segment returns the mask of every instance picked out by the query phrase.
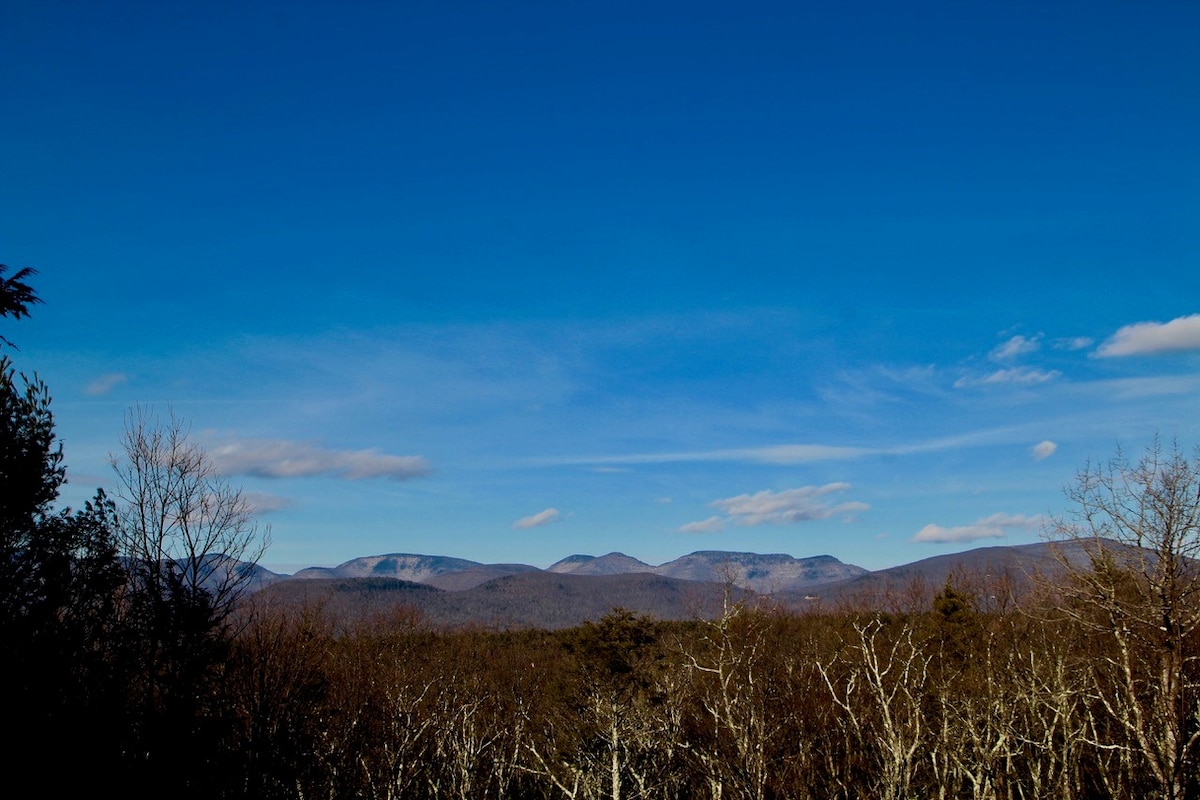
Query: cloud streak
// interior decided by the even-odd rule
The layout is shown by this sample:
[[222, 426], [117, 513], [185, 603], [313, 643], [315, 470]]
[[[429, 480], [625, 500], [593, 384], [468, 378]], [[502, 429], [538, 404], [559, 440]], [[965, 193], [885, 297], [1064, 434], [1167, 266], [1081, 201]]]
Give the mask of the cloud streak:
[[[772, 445], [759, 447], [686, 452], [634, 453], [619, 455], [559, 457], [523, 461], [525, 465], [534, 467], [557, 466], [602, 467], [606, 465], [644, 465], [711, 462], [766, 464], [780, 466], [850, 460], [880, 456], [887, 457], [1017, 443], [1028, 433], [1020, 427], [1003, 427], [976, 431], [906, 444], [870, 447], [805, 444]], [[1179, 386], [1179, 392], [1188, 390], [1189, 384]]]
[[934, 524], [925, 525], [912, 539], [913, 542], [933, 543], [962, 543], [992, 538], [1002, 539], [1007, 537], [1010, 531], [1027, 531], [1041, 528], [1045, 523], [1045, 518], [1041, 516], [1013, 515], [998, 513], [977, 521], [971, 525], [948, 528]]
[[346, 480], [384, 479], [402, 481], [423, 476], [429, 472], [429, 463], [421, 456], [400, 456], [385, 454], [374, 449], [358, 450], [340, 450], [324, 448], [307, 442], [271, 439], [247, 439], [220, 443], [209, 450], [217, 470], [225, 475], [244, 475], [266, 478], [334, 477]]
[[1071, 351], [1077, 351], [1086, 349], [1092, 346], [1094, 342], [1092, 338], [1084, 336], [1062, 338], [1054, 340], [1053, 347], [1058, 350]]
[[978, 386], [1012, 384], [1017, 385], [1035, 385], [1044, 383], [1057, 379], [1062, 374], [1056, 370], [1042, 370], [1037, 368], [1022, 366], [1017, 366], [998, 370], [983, 376], [965, 376], [956, 380], [954, 384], [955, 388], [965, 388]]
[[101, 396], [109, 393], [118, 386], [122, 385], [128, 381], [128, 376], [122, 373], [109, 373], [98, 377], [88, 383], [84, 389], [85, 394], [91, 396]]
[[626, 465], [698, 462], [735, 462], [785, 465], [854, 459], [880, 452], [878, 449], [810, 444], [789, 444], [758, 447], [688, 452], [644, 453], [587, 457], [571, 457], [548, 460], [542, 463], [557, 465]]
[[560, 520], [562, 516], [558, 510], [553, 508], [548, 508], [536, 514], [519, 519], [513, 523], [513, 528], [518, 530], [538, 527], [551, 524]]
[[718, 516], [713, 516], [703, 520], [687, 523], [677, 528], [678, 532], [700, 534], [721, 532], [725, 527], [725, 520]]
[[845, 491], [852, 487], [849, 483], [837, 482], [818, 486], [808, 486], [776, 492], [762, 491], [715, 501], [709, 505], [724, 512], [725, 517], [716, 516], [700, 521], [688, 523], [677, 530], [687, 533], [707, 533], [722, 530], [727, 522], [746, 528], [764, 524], [790, 524], [827, 519], [837, 516], [849, 517], [870, 507], [866, 503], [854, 501], [831, 503], [824, 499], [829, 495]]
[[1095, 350], [1095, 355], [1102, 358], [1160, 354], [1174, 352], [1200, 350], [1200, 313], [1187, 316], [1179, 317], [1165, 323], [1155, 322], [1142, 322], [1124, 326]]
[[292, 507], [295, 503], [291, 499], [263, 492], [243, 492], [242, 496], [254, 514], [264, 514]]
[[1016, 335], [994, 349], [990, 354], [992, 360], [1003, 363], [1008, 363], [1024, 355], [1037, 351], [1040, 347], [1041, 336], [1027, 337]]

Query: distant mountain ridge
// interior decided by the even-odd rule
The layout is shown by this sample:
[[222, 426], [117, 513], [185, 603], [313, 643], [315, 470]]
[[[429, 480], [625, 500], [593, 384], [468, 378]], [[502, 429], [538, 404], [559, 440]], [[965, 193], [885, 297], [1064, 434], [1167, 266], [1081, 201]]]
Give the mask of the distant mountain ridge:
[[655, 574], [656, 567], [619, 552], [612, 552], [600, 557], [578, 554], [569, 556], [546, 568], [548, 572], [584, 575], [603, 575], [641, 573]]
[[313, 567], [298, 571], [293, 577], [302, 579], [387, 577], [423, 583], [432, 578], [449, 573], [460, 572], [483, 566], [478, 562], [452, 557], [395, 553], [355, 558], [333, 568]]
[[[822, 600], [835, 601], [854, 598], [869, 605], [882, 606], [887, 595], [898, 595], [915, 585], [937, 592], [948, 580], [961, 581], [988, 592], [1006, 591], [1013, 597], [1020, 597], [1047, 580], [1052, 581], [1065, 571], [1064, 562], [1074, 568], [1087, 569], [1092, 554], [1099, 541], [1110, 555], [1133, 564], [1147, 553], [1125, 544], [1108, 540], [1083, 539], [1007, 546], [986, 546], [962, 552], [933, 556], [913, 562], [871, 572], [821, 586], [816, 593]], [[796, 588], [779, 593], [774, 597], [784, 604], [795, 607], [803, 606], [798, 602], [806, 593]]]
[[618, 552], [598, 557], [573, 555], [548, 567], [546, 571], [582, 575], [603, 575], [641, 572], [689, 581], [728, 583], [762, 594], [804, 589], [857, 577], [869, 573], [864, 568], [844, 563], [830, 555], [796, 558], [787, 554], [760, 554], [748, 552], [714, 551], [697, 551], [655, 567]]
[[[598, 556], [575, 554], [552, 564], [543, 572], [584, 576], [647, 574], [693, 582], [726, 583], [761, 594], [804, 589], [866, 575], [867, 569], [844, 563], [829, 554], [799, 559], [786, 554], [758, 554], [746, 552], [698, 551], [656, 566], [618, 552]], [[291, 579], [307, 580], [322, 579], [389, 578], [429, 585], [452, 591], [463, 591], [496, 578], [543, 570], [524, 564], [487, 564], [454, 557], [395, 553], [356, 558], [332, 568], [312, 567], [297, 572]]]

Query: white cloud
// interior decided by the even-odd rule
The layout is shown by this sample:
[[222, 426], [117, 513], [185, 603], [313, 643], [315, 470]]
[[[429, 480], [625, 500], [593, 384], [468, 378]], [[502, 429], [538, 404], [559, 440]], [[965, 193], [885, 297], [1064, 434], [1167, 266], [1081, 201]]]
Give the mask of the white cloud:
[[1086, 349], [1092, 346], [1094, 342], [1093, 338], [1082, 336], [1074, 337], [1062, 338], [1054, 340], [1053, 347], [1059, 350], [1076, 351]]
[[[637, 453], [622, 455], [562, 457], [529, 459], [522, 464], [537, 466], [632, 464], [656, 464], [698, 462], [735, 462], [786, 465], [848, 460], [873, 456], [896, 456], [1004, 444], [1018, 444], [1027, 439], [1028, 433], [1022, 429], [1009, 427], [980, 430], [957, 435], [888, 446], [865, 447], [826, 445], [776, 445], [751, 448], [705, 451], [660, 453]], [[1194, 382], [1180, 383], [1174, 390], [1174, 394], [1190, 391]], [[972, 385], [965, 377], [956, 386]]]
[[849, 515], [870, 508], [867, 504], [853, 501], [830, 505], [822, 499], [827, 495], [849, 489], [850, 483], [839, 482], [818, 486], [808, 486], [776, 492], [762, 491], [752, 495], [745, 494], [722, 500], [715, 501], [711, 505], [724, 511], [730, 519], [740, 526], [752, 526], [762, 524], [786, 524], [825, 519], [841, 515]]
[[118, 386], [127, 382], [128, 376], [122, 373], [109, 373], [104, 375], [100, 376], [88, 383], [84, 389], [85, 394], [92, 396], [106, 395]]
[[625, 455], [607, 456], [555, 458], [534, 462], [539, 464], [572, 465], [657, 464], [695, 462], [736, 462], [787, 465], [836, 460], [847, 460], [872, 454], [879, 451], [866, 448], [809, 444], [788, 444], [748, 448], [687, 452], [657, 453], [638, 453]]
[[971, 525], [948, 528], [933, 524], [926, 525], [912, 538], [912, 542], [941, 543], [960, 543], [992, 538], [1002, 539], [1007, 537], [1011, 529], [1026, 530], [1041, 528], [1045, 522], [1045, 518], [1041, 516], [1010, 515], [998, 513], [979, 520]]
[[1200, 313], [1171, 320], [1165, 323], [1153, 322], [1142, 322], [1122, 327], [1096, 350], [1095, 355], [1099, 357], [1115, 357], [1135, 355], [1147, 355], [1181, 351], [1200, 350]]
[[350, 480], [357, 480], [381, 478], [399, 481], [422, 476], [429, 472], [429, 464], [422, 456], [395, 456], [381, 453], [374, 449], [360, 450], [338, 450], [322, 448], [310, 443], [286, 440], [262, 439], [248, 439], [223, 442], [211, 448], [209, 452], [219, 472], [228, 475], [248, 475], [267, 478], [283, 478], [329, 476]]
[[1033, 457], [1038, 461], [1044, 460], [1054, 454], [1057, 449], [1057, 445], [1054, 441], [1045, 440], [1032, 447], [1031, 450]]
[[704, 520], [688, 523], [679, 527], [678, 531], [684, 533], [712, 533], [722, 531], [725, 526], [725, 520], [715, 515]]
[[1135, 400], [1149, 398], [1193, 395], [1200, 391], [1200, 376], [1192, 375], [1176, 375], [1148, 377], [1124, 378], [1092, 382], [1091, 386], [1097, 393], [1106, 397], [1114, 397], [1124, 400]]
[[262, 492], [243, 492], [242, 497], [249, 504], [251, 511], [255, 514], [264, 514], [292, 507], [295, 503], [291, 499]]
[[1035, 368], [1019, 366], [998, 370], [985, 376], [965, 376], [954, 382], [955, 388], [964, 388], [985, 385], [1009, 384], [1024, 385], [1034, 385], [1048, 382], [1060, 377], [1061, 373], [1056, 370], [1043, 370]]
[[866, 454], [870, 451], [863, 448], [816, 445], [779, 445], [743, 450], [721, 451], [732, 455], [739, 460], [780, 465], [807, 463], [822, 461], [852, 459]]
[[527, 529], [547, 525], [556, 522], [561, 519], [561, 515], [559, 511], [553, 508], [548, 508], [536, 514], [522, 518], [513, 523], [513, 529]]
[[1015, 336], [993, 349], [990, 355], [992, 360], [1005, 363], [1010, 362], [1023, 355], [1037, 351], [1040, 347], [1041, 335], [1033, 337], [1027, 337], [1020, 335]]

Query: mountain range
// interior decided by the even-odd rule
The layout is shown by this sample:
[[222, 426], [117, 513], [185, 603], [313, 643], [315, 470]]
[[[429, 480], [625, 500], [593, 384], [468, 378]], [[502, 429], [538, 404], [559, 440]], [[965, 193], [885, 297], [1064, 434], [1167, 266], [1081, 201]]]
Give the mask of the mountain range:
[[[866, 569], [844, 563], [829, 555], [795, 558], [789, 555], [715, 551], [698, 551], [655, 567], [625, 554], [614, 552], [603, 556], [571, 555], [549, 566], [544, 572], [564, 575], [593, 576], [648, 574], [689, 581], [728, 583], [762, 594], [807, 588], [868, 574]], [[450, 557], [407, 554], [387, 554], [353, 559], [333, 568], [313, 567], [296, 572], [292, 579], [391, 578], [420, 583], [451, 591], [462, 591], [500, 577], [539, 571], [537, 567], [521, 564], [486, 564]]]
[[923, 602], [955, 575], [959, 584], [974, 586], [984, 601], [995, 602], [997, 594], [1017, 597], [1036, 585], [1039, 575], [1051, 577], [1062, 572], [1064, 559], [1074, 564], [1087, 559], [1084, 543], [1066, 542], [980, 548], [872, 572], [824, 554], [800, 559], [789, 555], [701, 550], [656, 566], [618, 552], [598, 556], [573, 554], [544, 569], [524, 564], [488, 564], [452, 557], [397, 553], [356, 558], [332, 568], [312, 567], [289, 576], [258, 569], [255, 583], [264, 599], [291, 605], [318, 602], [340, 615], [363, 616], [408, 609], [430, 624], [454, 626], [477, 624], [498, 627], [566, 627], [599, 617], [617, 607], [663, 619], [688, 619], [715, 614], [732, 596], [739, 600], [762, 598], [779, 607], [796, 610], [849, 605], [883, 607]]

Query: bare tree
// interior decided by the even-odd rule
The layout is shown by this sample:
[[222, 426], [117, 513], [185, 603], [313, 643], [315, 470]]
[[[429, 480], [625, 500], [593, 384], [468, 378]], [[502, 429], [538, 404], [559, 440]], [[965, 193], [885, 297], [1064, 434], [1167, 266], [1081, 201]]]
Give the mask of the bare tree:
[[223, 623], [253, 576], [253, 568], [269, 544], [269, 529], [254, 522], [252, 506], [243, 493], [218, 474], [205, 450], [190, 440], [187, 426], [172, 413], [164, 423], [148, 410], [139, 406], [127, 414], [121, 454], [109, 456], [117, 478], [116, 494], [121, 507], [121, 545], [131, 569], [150, 594], [164, 595], [172, 582], [190, 596], [207, 595], [214, 621]]
[[702, 735], [692, 748], [693, 757], [699, 765], [710, 795], [715, 798], [729, 796], [742, 800], [762, 800], [770, 795], [769, 781], [778, 766], [773, 760], [777, 741], [782, 735], [780, 721], [772, 706], [772, 685], [767, 654], [769, 613], [733, 599], [733, 583], [727, 577], [723, 611], [720, 617], [699, 623], [699, 637], [689, 642], [682, 653], [685, 669], [690, 672], [699, 712], [695, 725]]
[[1087, 465], [1067, 492], [1074, 513], [1053, 523], [1050, 534], [1083, 547], [1088, 561], [1061, 559], [1068, 575], [1064, 610], [1097, 636], [1101, 656], [1092, 660], [1096, 700], [1111, 722], [1111, 740], [1094, 742], [1095, 746], [1122, 749], [1132, 755], [1129, 791], [1139, 792], [1138, 780], [1147, 780], [1146, 794], [1176, 800], [1195, 790], [1200, 758], [1200, 557], [1200, 450], [1189, 460], [1176, 445], [1165, 451], [1156, 439], [1135, 464], [1118, 454], [1104, 466]]
[[217, 474], [203, 449], [189, 441], [186, 426], [172, 414], [165, 424], [147, 410], [138, 407], [127, 414], [122, 455], [110, 457], [117, 478], [115, 492], [118, 499], [118, 541], [129, 577], [122, 602], [127, 631], [128, 708], [135, 722], [131, 742], [126, 749], [135, 769], [148, 784], [185, 775], [183, 790], [205, 795], [221, 777], [219, 769], [194, 769], [196, 764], [215, 763], [219, 756], [214, 709], [230, 636], [229, 622], [236, 603], [253, 576], [252, 568], [265, 549], [268, 532], [255, 524], [246, 497]]
[[851, 740], [871, 759], [870, 772], [874, 778], [869, 793], [876, 797], [897, 800], [911, 796], [922, 755], [930, 743], [923, 700], [929, 688], [932, 655], [918, 638], [913, 624], [907, 620], [899, 622], [899, 631], [892, 632], [881, 618], [853, 623], [854, 637], [847, 640], [845, 652], [835, 658], [848, 668], [845, 678], [839, 678], [836, 662], [817, 666], [834, 702], [843, 713], [843, 723]]
[[501, 726], [487, 713], [494, 700], [478, 681], [467, 682], [453, 674], [445, 681], [434, 702], [434, 739], [430, 768], [426, 779], [431, 797], [455, 800], [471, 800], [487, 795], [490, 773], [502, 772], [510, 766], [503, 748], [507, 733], [520, 725]]

